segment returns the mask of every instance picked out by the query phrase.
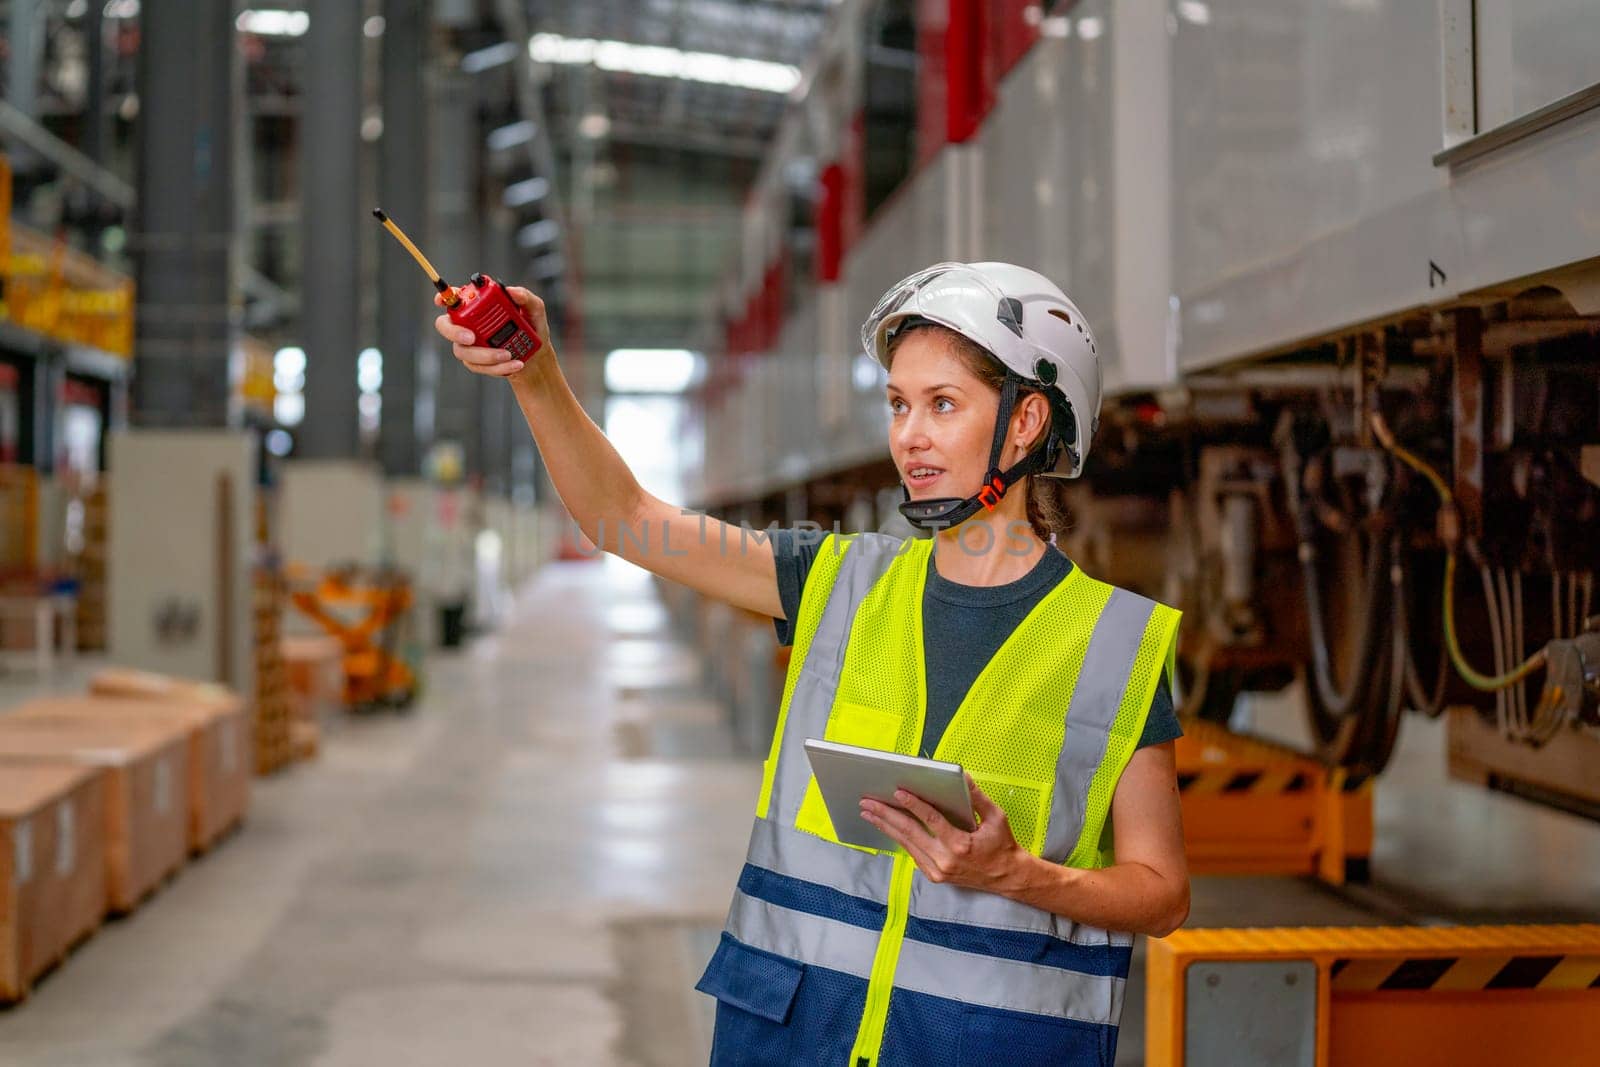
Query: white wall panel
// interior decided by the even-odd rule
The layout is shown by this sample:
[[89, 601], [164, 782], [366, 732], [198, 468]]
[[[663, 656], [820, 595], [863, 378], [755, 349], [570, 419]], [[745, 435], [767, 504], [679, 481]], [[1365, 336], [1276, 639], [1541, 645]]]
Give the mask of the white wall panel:
[[1112, 124], [1111, 153], [1115, 196], [1112, 208], [1114, 333], [1102, 355], [1102, 380], [1107, 392], [1170, 384], [1176, 377], [1176, 323], [1171, 311], [1170, 60], [1169, 15], [1166, 0], [1121, 0], [1116, 7], [1117, 20], [1111, 22]]
[[318, 569], [350, 563], [373, 565], [381, 559], [383, 520], [383, 487], [381, 473], [373, 463], [356, 460], [299, 460], [285, 463], [280, 491], [280, 538], [285, 560]]
[[1206, 23], [1176, 18], [1172, 62], [1174, 288], [1181, 303], [1180, 361], [1187, 368], [1203, 366], [1431, 300], [1429, 262], [1457, 266], [1461, 258], [1459, 234], [1432, 157], [1443, 141], [1438, 5], [1407, 0], [1372, 0], [1355, 5], [1324, 0], [1239, 0], [1210, 6]]
[[1592, 111], [1495, 151], [1492, 155], [1455, 169], [1449, 194], [1461, 229], [1463, 248], [1449, 280], [1451, 291], [1467, 291], [1600, 256], [1600, 111]]
[[[926, 266], [945, 260], [950, 226], [944, 209], [950, 154], [943, 151], [926, 166], [915, 172], [899, 190], [880, 208], [859, 243], [849, 251], [843, 273], [848, 296], [847, 317], [853, 337], [882, 294], [897, 281]], [[852, 342], [852, 350], [859, 348], [859, 343]]]
[[778, 348], [778, 359], [783, 370], [780, 405], [784, 427], [781, 450], [774, 462], [774, 469], [789, 478], [801, 478], [812, 468], [827, 437], [821, 428], [817, 371], [820, 347], [817, 304], [813, 298], [796, 308], [785, 324]]
[[[1040, 271], [1062, 287], [1092, 323], [1108, 380], [1117, 380], [1120, 355], [1116, 309], [1116, 218], [1124, 191], [1115, 174], [1113, 51], [1119, 35], [1107, 0], [1089, 0], [1074, 7], [1064, 35], [1044, 35], [1002, 85], [998, 104], [980, 132], [984, 177], [982, 258], [1014, 262]], [[1087, 35], [1073, 30], [1087, 20]]]
[[1490, 130], [1575, 92], [1600, 83], [1600, 4], [1592, 0], [1475, 0], [1475, 37], [1477, 53], [1478, 131]]
[[[255, 561], [256, 444], [249, 434], [226, 431], [122, 431], [110, 435], [108, 461], [108, 640], [111, 659], [121, 665], [207, 681], [221, 681], [246, 694], [255, 691], [253, 568]], [[224, 509], [221, 479], [227, 476], [231, 506]]]
[[429, 565], [428, 552], [436, 537], [430, 530], [438, 511], [438, 492], [432, 484], [420, 478], [390, 479], [383, 488], [387, 498], [387, 539], [386, 552], [388, 560], [409, 574], [418, 600], [412, 619], [419, 628], [416, 637], [424, 648], [433, 648], [438, 640], [438, 608], [421, 582]]

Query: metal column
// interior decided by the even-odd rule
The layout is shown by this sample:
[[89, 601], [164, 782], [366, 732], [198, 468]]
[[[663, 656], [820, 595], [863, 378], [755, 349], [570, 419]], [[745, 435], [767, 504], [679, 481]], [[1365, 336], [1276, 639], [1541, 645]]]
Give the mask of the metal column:
[[[45, 5], [38, 0], [11, 0], [8, 24], [9, 51], [5, 98], [15, 108], [29, 118], [37, 120], [37, 91], [43, 50]], [[37, 157], [19, 146], [12, 148], [14, 170], [25, 170]]]
[[230, 246], [234, 231], [232, 152], [234, 75], [237, 54], [231, 4], [151, 3], [142, 12], [138, 78], [140, 101], [137, 225], [133, 245], [138, 265], [137, 333], [130, 418], [135, 427], [221, 427], [229, 424], [232, 285]]
[[[424, 91], [427, 25], [423, 0], [384, 0], [385, 30], [382, 43], [383, 136], [380, 145], [379, 203], [419, 239], [426, 236], [426, 101]], [[414, 262], [398, 243], [387, 239], [380, 243], [378, 347], [384, 356], [383, 413], [380, 428], [380, 454], [385, 473], [391, 477], [414, 477], [420, 472], [421, 449], [427, 442], [426, 427], [419, 429], [418, 370], [423, 331], [433, 316], [430, 300], [433, 292]]]
[[105, 64], [104, 29], [104, 4], [89, 4], [85, 14], [83, 30], [87, 49], [87, 75], [85, 128], [82, 143], [85, 154], [97, 164], [105, 164], [107, 154], [107, 127], [105, 111]]
[[306, 359], [306, 415], [299, 432], [298, 455], [314, 459], [354, 458], [359, 450], [357, 359], [359, 346], [359, 225], [370, 225], [370, 216], [358, 202], [363, 5], [343, 0], [311, 0], [306, 50], [305, 106], [301, 122], [302, 336]]
[[[430, 153], [431, 244], [433, 265], [452, 283], [461, 283], [479, 267], [477, 169], [484, 153], [473, 81], [458, 71], [440, 69], [434, 82]], [[482, 471], [478, 426], [483, 386], [491, 384], [464, 369], [430, 330], [430, 344], [437, 344], [439, 363], [434, 402], [434, 439], [458, 442], [464, 453], [464, 466], [469, 477]]]

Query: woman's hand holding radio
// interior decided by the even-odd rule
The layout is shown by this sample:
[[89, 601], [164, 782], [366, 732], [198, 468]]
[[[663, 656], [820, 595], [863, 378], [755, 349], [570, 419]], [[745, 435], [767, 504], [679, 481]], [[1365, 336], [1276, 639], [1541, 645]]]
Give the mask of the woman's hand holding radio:
[[[442, 314], [435, 319], [435, 328], [440, 335], [452, 343], [452, 351], [456, 359], [473, 373], [487, 376], [509, 378], [523, 371], [526, 364], [504, 349], [479, 346], [472, 331], [451, 321], [448, 315]], [[544, 353], [552, 351], [547, 313], [543, 300], [528, 289], [514, 286], [505, 286], [505, 292], [525, 313], [537, 330], [542, 344], [532, 360], [537, 361]], [[443, 296], [436, 294], [434, 301], [437, 306], [445, 307]]]

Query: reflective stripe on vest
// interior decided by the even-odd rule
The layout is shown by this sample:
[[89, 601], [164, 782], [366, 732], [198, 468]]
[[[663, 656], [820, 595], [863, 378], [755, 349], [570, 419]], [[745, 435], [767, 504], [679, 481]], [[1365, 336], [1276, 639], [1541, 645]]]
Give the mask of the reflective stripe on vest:
[[[920, 738], [925, 707], [920, 601], [932, 543], [861, 535], [824, 540], [803, 591], [790, 667], [743, 875], [729, 914], [728, 933], [749, 946], [870, 982], [850, 1067], [876, 1060], [893, 987], [967, 1004], [1112, 1026], [1119, 1018], [1133, 936], [1089, 927], [1000, 896], [908, 877], [909, 857], [841, 845], [834, 836], [803, 750], [804, 739], [818, 736], [910, 752]], [[935, 754], [964, 764], [1011, 817], [1020, 844], [1054, 862], [1094, 868], [1113, 861], [1102, 840], [1114, 785], [1136, 745], [1161, 668], [1168, 663], [1179, 613], [1087, 577], [1075, 568], [1018, 627], [974, 683]]]
[[807, 881], [852, 896], [881, 903], [886, 899], [893, 859], [888, 854], [845, 848], [771, 819], [758, 818], [754, 822], [746, 862], [759, 868]]
[[1113, 723], [1104, 712], [1116, 713], [1142, 638], [1156, 605], [1147, 599], [1116, 588], [1102, 610], [1087, 648], [1084, 663], [1067, 709], [1064, 741], [1058, 758], [1056, 782], [1042, 856], [1056, 863], [1068, 863], [1086, 826], [1089, 808], [1088, 792], [1095, 773], [1105, 758]]
[[[893, 986], [974, 1005], [1081, 1022], [1115, 1025], [1121, 1011], [1125, 989], [1125, 976], [1095, 975], [1027, 961], [981, 955], [915, 940], [908, 933], [899, 953]], [[779, 905], [736, 890], [726, 927], [728, 933], [746, 945], [815, 966], [870, 980], [880, 932]]]

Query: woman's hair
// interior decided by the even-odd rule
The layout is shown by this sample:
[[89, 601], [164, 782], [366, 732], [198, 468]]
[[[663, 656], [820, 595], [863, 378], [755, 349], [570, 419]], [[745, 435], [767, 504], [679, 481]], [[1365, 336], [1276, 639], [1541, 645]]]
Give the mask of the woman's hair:
[[[896, 333], [890, 340], [887, 349], [888, 361], [891, 365], [896, 350], [906, 337], [925, 330], [942, 340], [968, 371], [998, 395], [1005, 380], [1006, 370], [985, 348], [960, 333], [932, 322], [919, 322], [910, 325]], [[1029, 475], [1025, 480], [1027, 519], [1035, 534], [1047, 542], [1057, 539], [1063, 546], [1071, 525], [1065, 495], [1065, 487], [1059, 479]], [[1049, 405], [1050, 417], [1030, 450], [1030, 455], [1045, 448], [1054, 414], [1054, 405]], [[1019, 398], [1040, 390], [1021, 388]]]

